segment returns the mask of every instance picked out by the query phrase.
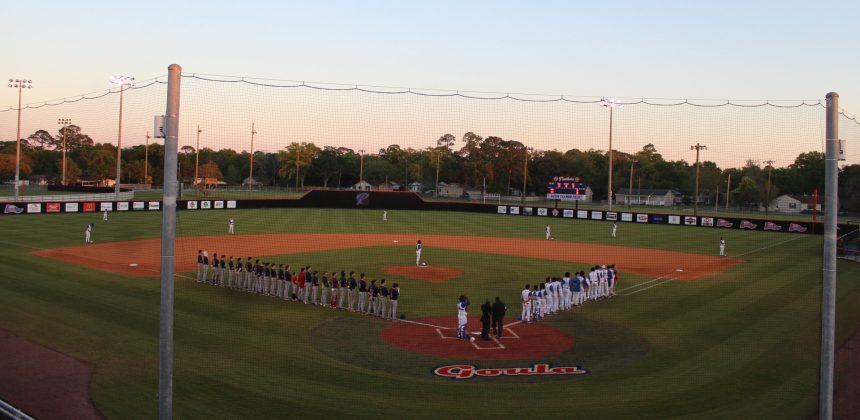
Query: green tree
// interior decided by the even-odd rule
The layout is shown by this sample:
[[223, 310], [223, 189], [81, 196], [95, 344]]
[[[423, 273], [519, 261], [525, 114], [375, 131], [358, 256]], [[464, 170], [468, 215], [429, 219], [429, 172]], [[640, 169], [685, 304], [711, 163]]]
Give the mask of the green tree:
[[748, 176], [741, 177], [741, 179], [736, 188], [732, 190], [730, 198], [732, 202], [738, 205], [748, 205], [757, 204], [762, 201], [762, 192], [756, 182]]

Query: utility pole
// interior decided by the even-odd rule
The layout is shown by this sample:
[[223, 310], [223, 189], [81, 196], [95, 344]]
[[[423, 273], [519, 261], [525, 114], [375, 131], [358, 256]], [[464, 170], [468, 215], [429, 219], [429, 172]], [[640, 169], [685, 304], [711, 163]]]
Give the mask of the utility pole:
[[253, 174], [254, 152], [253, 148], [254, 142], [254, 137], [257, 132], [256, 132], [254, 123], [252, 122], [251, 138], [250, 155], [250, 160], [249, 183], [249, 191], [252, 190], [253, 184]]
[[199, 125], [197, 127], [196, 147], [195, 152], [196, 150], [195, 163], [195, 174], [194, 183], [197, 184], [199, 177], [199, 167], [200, 135], [202, 132]]
[[823, 420], [831, 420], [833, 416], [833, 408], [836, 311], [836, 288], [837, 260], [836, 256], [837, 230], [839, 135], [839, 95], [833, 92], [826, 94], [825, 183], [823, 253], [821, 309], [821, 329], [819, 400], [819, 417]]
[[438, 198], [439, 188], [439, 179], [440, 165], [440, 161], [441, 149], [440, 151], [438, 144], [436, 150], [437, 158], [436, 173], [436, 177], [434, 193], [434, 198]]
[[299, 182], [300, 162], [300, 158], [301, 146], [299, 145], [296, 150], [296, 192], [300, 191], [299, 190]]
[[726, 211], [728, 211], [729, 205], [729, 197], [731, 189], [731, 173], [729, 173], [727, 183], [726, 196], [726, 200], [725, 205]]
[[145, 152], [144, 182], [145, 184], [149, 184], [148, 175], [148, 144], [151, 137], [148, 131], [147, 131], [146, 135]]
[[522, 199], [522, 203], [525, 204], [526, 193], [527, 185], [528, 161], [528, 156], [530, 148], [526, 147], [524, 150], [524, 167], [523, 182]]
[[17, 203], [19, 199], [20, 175], [20, 146], [21, 128], [22, 90], [25, 88], [29, 89], [32, 88], [32, 80], [20, 79], [9, 79], [8, 87], [18, 89], [18, 103], [17, 124], [16, 147], [16, 165], [15, 174], [14, 199]]
[[65, 118], [58, 119], [58, 124], [61, 124], [63, 127], [63, 146], [62, 169], [62, 185], [66, 185], [66, 173], [67, 161], [66, 157], [67, 149], [67, 126], [71, 123], [71, 119]]
[[766, 201], [765, 205], [766, 213], [766, 217], [770, 216], [769, 215], [770, 196], [771, 186], [771, 177], [773, 168], [772, 166], [774, 162], [773, 160], [768, 160], [763, 162], [768, 165], [769, 170], [768, 173], [768, 182], [766, 192]]
[[699, 156], [700, 150], [707, 150], [707, 146], [697, 143], [695, 146], [691, 146], [691, 150], [696, 150], [696, 178], [694, 204], [694, 216], [697, 216], [699, 197], [699, 179], [700, 173]]
[[109, 82], [120, 87], [119, 115], [118, 128], [117, 159], [116, 166], [115, 193], [115, 199], [119, 200], [120, 187], [121, 181], [121, 148], [122, 128], [123, 102], [124, 92], [125, 88], [133, 86], [134, 82], [134, 77], [112, 75]]
[[612, 212], [613, 186], [613, 149], [612, 145], [613, 125], [613, 112], [614, 108], [620, 107], [624, 104], [614, 98], [603, 98], [600, 102], [601, 106], [610, 108], [609, 131], [609, 151], [608, 156], [609, 162], [608, 185], [608, 210]]
[[631, 200], [632, 194], [633, 177], [634, 171], [634, 165], [637, 161], [636, 159], [632, 159], [631, 162], [630, 170], [629, 189], [627, 198], [628, 206], [628, 207], [632, 207], [632, 198]]
[[359, 188], [363, 188], [362, 182], [363, 180], [363, 159], [365, 151], [363, 150], [358, 150], [360, 157], [360, 169], [359, 184]]

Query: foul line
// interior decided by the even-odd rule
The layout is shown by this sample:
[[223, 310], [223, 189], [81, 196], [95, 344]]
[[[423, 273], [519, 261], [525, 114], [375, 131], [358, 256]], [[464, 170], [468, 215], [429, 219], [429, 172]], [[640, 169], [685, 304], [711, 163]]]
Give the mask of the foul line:
[[668, 278], [668, 279], [644, 288], [629, 293], [623, 294], [619, 294], [619, 296], [628, 296], [650, 289], [654, 287], [657, 287], [662, 285], [673, 281], [677, 279], [674, 278]]
[[784, 244], [788, 242], [796, 240], [804, 237], [806, 236], [800, 236], [799, 234], [799, 236], [769, 245], [756, 249], [740, 254], [736, 257], [740, 257], [743, 256], [763, 250], [767, 249]]
[[425, 323], [403, 319], [400, 319], [399, 322], [404, 322], [419, 325], [435, 328], [440, 329], [454, 329], [451, 327], [447, 327], [441, 326]]
[[619, 293], [628, 290], [640, 287], [665, 278], [669, 277], [669, 275], [668, 274], [653, 279], [632, 285], [623, 289], [619, 289], [618, 291]]

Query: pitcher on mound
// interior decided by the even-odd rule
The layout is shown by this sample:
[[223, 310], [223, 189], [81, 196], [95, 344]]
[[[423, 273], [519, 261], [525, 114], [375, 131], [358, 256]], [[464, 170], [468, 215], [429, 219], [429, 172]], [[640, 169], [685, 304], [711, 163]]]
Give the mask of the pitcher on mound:
[[421, 259], [422, 245], [422, 241], [418, 239], [416, 247], [416, 266], [420, 266]]

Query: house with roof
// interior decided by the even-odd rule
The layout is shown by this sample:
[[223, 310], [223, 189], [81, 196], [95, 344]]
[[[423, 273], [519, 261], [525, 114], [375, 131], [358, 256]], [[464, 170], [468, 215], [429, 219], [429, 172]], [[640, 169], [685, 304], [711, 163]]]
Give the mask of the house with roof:
[[622, 189], [615, 194], [615, 203], [621, 205], [633, 205], [656, 206], [670, 207], [681, 204], [683, 195], [679, 191], [671, 189], [637, 189], [632, 189], [632, 195], [628, 189]]
[[772, 200], [769, 205], [769, 210], [772, 211], [782, 213], [799, 213], [805, 211], [811, 211], [815, 207], [817, 211], [822, 211], [822, 205], [820, 197], [818, 203], [814, 203], [814, 196], [810, 195], [802, 195], [784, 194]]

